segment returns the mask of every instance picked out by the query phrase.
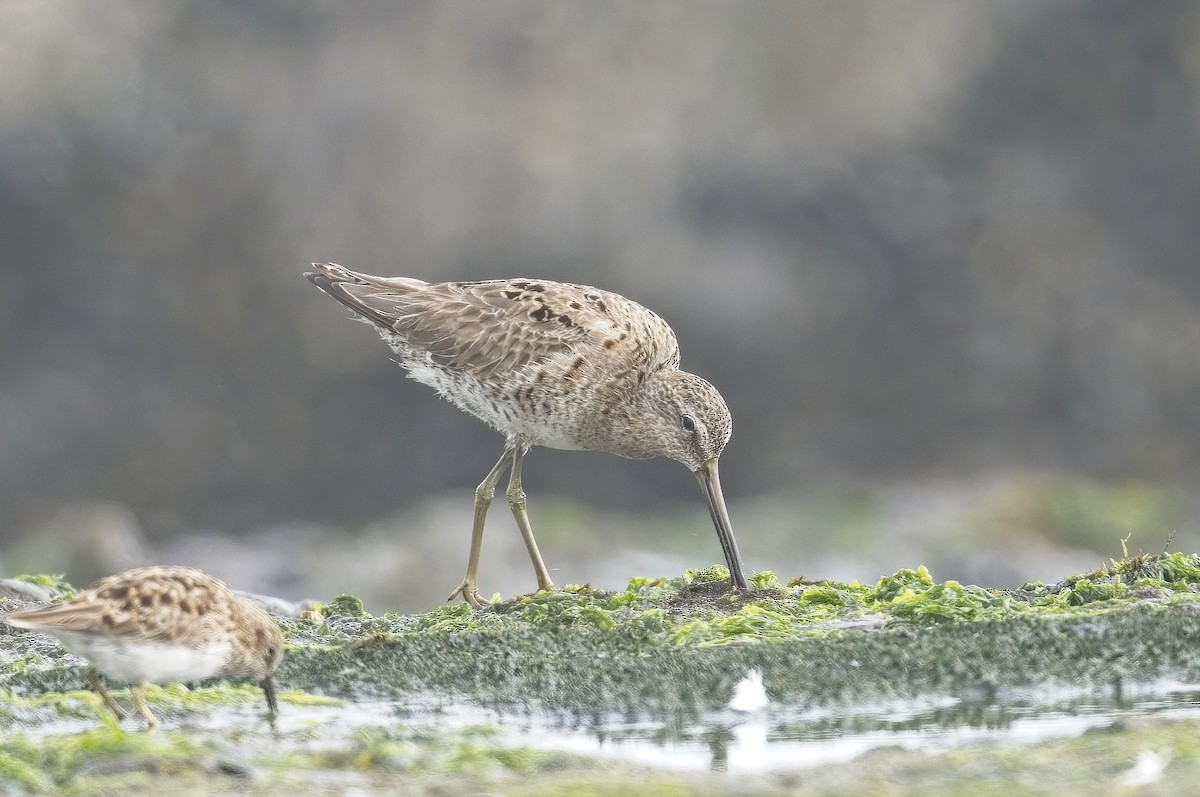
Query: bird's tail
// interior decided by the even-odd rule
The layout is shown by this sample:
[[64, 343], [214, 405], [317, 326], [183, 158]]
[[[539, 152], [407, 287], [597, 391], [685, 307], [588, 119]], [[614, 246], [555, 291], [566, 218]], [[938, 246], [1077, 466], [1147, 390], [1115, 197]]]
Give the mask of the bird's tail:
[[414, 278], [398, 277], [384, 277], [362, 274], [333, 263], [312, 263], [314, 270], [304, 275], [320, 289], [368, 320], [385, 328], [392, 328], [399, 315], [403, 314], [399, 306], [405, 296], [426, 286], [425, 282]]

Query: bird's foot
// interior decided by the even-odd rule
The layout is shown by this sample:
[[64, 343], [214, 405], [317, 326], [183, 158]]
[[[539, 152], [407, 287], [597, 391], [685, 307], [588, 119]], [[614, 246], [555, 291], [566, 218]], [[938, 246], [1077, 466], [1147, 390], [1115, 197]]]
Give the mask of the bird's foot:
[[462, 584], [453, 591], [447, 598], [447, 602], [453, 601], [457, 597], [461, 596], [471, 607], [476, 609], [485, 607], [491, 604], [481, 598], [478, 591], [477, 584], [470, 579], [465, 579]]

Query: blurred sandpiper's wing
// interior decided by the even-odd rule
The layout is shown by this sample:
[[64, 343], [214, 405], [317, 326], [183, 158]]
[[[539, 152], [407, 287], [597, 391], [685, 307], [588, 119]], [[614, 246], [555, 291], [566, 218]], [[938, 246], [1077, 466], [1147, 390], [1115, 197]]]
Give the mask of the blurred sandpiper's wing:
[[176, 567], [154, 567], [140, 569], [107, 577], [61, 603], [21, 610], [5, 615], [2, 620], [10, 625], [51, 633], [58, 631], [82, 632], [115, 637], [135, 637], [146, 640], [170, 640], [186, 644], [205, 636], [204, 622], [195, 621], [195, 617], [207, 618], [215, 600], [222, 599], [217, 593], [228, 589], [221, 585], [214, 587], [211, 577], [190, 568]]
[[0, 617], [0, 621], [12, 626], [31, 630], [52, 632], [56, 630], [75, 631], [92, 631], [97, 629], [105, 612], [105, 607], [96, 603], [69, 601], [63, 603], [33, 607], [10, 612]]

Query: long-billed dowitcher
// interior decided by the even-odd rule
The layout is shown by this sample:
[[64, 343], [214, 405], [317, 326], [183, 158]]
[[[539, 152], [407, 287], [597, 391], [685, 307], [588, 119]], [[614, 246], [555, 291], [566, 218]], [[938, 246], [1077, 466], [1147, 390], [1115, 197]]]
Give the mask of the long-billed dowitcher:
[[69, 650], [87, 659], [91, 666], [84, 677], [119, 719], [126, 715], [105, 688], [97, 673], [132, 685], [135, 706], [151, 730], [158, 725], [142, 694], [146, 683], [192, 682], [218, 676], [236, 679], [253, 679], [263, 688], [271, 717], [277, 713], [277, 702], [271, 676], [285, 654], [282, 633], [267, 613], [249, 600], [232, 592], [225, 584], [208, 573], [188, 567], [149, 567], [130, 570], [101, 579], [89, 588], [60, 603], [14, 611], [0, 617], [0, 622], [54, 636]]
[[431, 284], [414, 278], [369, 276], [332, 264], [312, 264], [316, 271], [305, 274], [315, 285], [350, 308], [359, 319], [373, 325], [414, 379], [434, 388], [441, 396], [506, 435], [504, 453], [476, 489], [471, 547], [465, 580], [449, 597], [460, 595], [472, 606], [481, 606], [477, 579], [484, 520], [503, 471], [511, 471], [506, 496], [529, 553], [541, 590], [554, 588], [530, 527], [521, 480], [522, 460], [532, 446], [606, 452], [637, 459], [665, 456], [687, 465], [701, 484], [735, 589], [748, 589], [719, 481], [718, 458], [731, 436], [731, 416], [719, 392], [703, 378], [679, 369], [678, 340], [669, 325], [654, 312], [620, 295], [586, 286], [529, 279], [512, 279]]

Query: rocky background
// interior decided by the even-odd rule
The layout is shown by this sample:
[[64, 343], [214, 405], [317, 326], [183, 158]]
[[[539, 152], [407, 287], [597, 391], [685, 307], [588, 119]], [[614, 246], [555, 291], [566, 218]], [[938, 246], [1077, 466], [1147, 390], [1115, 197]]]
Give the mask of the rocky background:
[[[386, 347], [300, 276], [312, 259], [434, 280], [529, 276], [598, 284], [654, 307], [676, 327], [686, 366], [718, 384], [735, 415], [735, 435], [721, 466], [747, 565], [787, 575], [864, 579], [924, 561], [942, 577], [1018, 583], [1117, 556], [1124, 536], [1132, 549], [1195, 544], [1197, 523], [1191, 493], [1200, 465], [1200, 8], [1193, 3], [985, 2], [646, 3], [229, 1], [9, 0], [0, 7], [0, 571], [51, 570], [82, 582], [122, 566], [168, 560], [207, 566], [243, 587], [299, 596], [351, 590], [391, 607], [427, 608], [457, 583], [466, 558], [471, 492], [499, 453], [500, 439], [389, 364]], [[721, 560], [694, 481], [676, 464], [537, 450], [524, 477], [543, 551], [559, 582], [612, 583]], [[482, 588], [527, 591], [534, 582], [503, 503], [489, 525]]]

